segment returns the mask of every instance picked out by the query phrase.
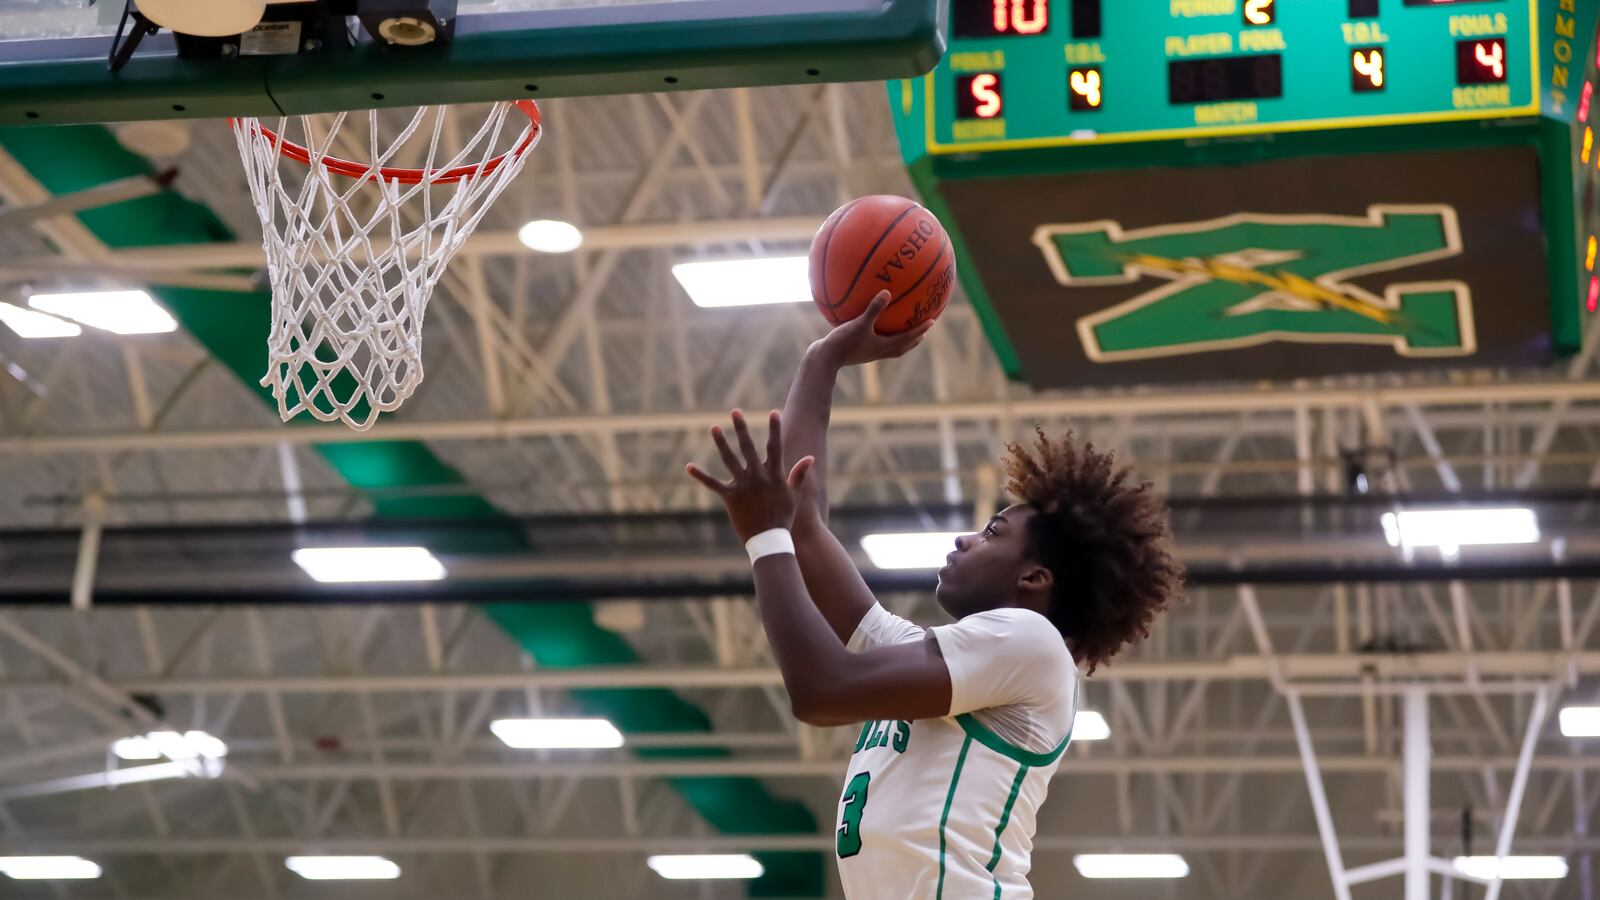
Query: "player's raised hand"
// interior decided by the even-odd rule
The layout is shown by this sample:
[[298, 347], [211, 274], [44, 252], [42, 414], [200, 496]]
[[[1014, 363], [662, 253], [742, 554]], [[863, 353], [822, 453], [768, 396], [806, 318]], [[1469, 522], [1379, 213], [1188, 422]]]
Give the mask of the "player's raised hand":
[[886, 290], [878, 293], [861, 315], [834, 328], [829, 334], [818, 340], [814, 346], [827, 354], [834, 363], [841, 366], [856, 365], [882, 359], [897, 358], [904, 355], [921, 343], [935, 322], [930, 320], [909, 331], [891, 335], [879, 334], [875, 327], [877, 320], [888, 306], [891, 294]]
[[687, 467], [687, 473], [720, 497], [735, 531], [741, 541], [747, 541], [756, 534], [775, 528], [790, 528], [794, 520], [804, 479], [815, 459], [810, 456], [800, 459], [786, 474], [783, 469], [780, 414], [775, 410], [770, 415], [768, 443], [765, 460], [757, 449], [743, 414], [737, 408], [731, 415], [740, 452], [733, 451], [720, 425], [711, 428], [711, 436], [732, 478], [722, 482], [691, 462]]

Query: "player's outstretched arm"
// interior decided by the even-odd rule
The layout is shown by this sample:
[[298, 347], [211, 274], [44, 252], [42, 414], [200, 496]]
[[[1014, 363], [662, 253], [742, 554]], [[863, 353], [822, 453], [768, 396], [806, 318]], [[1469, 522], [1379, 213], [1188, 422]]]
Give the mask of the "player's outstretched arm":
[[793, 527], [797, 558], [808, 592], [840, 640], [847, 641], [875, 599], [847, 551], [827, 527], [828, 503], [826, 491], [827, 432], [838, 373], [846, 366], [902, 356], [920, 343], [933, 322], [901, 335], [878, 335], [872, 325], [889, 303], [890, 294], [882, 291], [860, 317], [839, 326], [809, 347], [793, 383], [782, 416], [784, 422], [783, 459], [789, 468], [807, 456], [814, 460], [802, 486], [802, 502]]
[[[798, 719], [816, 725], [846, 724], [872, 718], [919, 719], [946, 715], [951, 707], [952, 688], [949, 673], [934, 639], [880, 648], [861, 654], [851, 654], [810, 597], [796, 555], [782, 552], [760, 557], [754, 564], [756, 594], [763, 624]], [[691, 464], [687, 472], [720, 497], [738, 537], [747, 543], [758, 534], [793, 527], [805, 479], [815, 460], [805, 456], [788, 468], [784, 467], [779, 413], [771, 416], [766, 460], [758, 454], [742, 414], [735, 410], [733, 420], [740, 452], [736, 455], [720, 428], [712, 428], [712, 438], [732, 477], [724, 483]]]

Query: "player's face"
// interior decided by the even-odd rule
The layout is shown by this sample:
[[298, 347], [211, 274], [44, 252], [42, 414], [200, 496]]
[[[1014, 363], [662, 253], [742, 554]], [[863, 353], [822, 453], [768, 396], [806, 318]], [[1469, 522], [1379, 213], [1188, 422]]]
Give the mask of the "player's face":
[[956, 618], [998, 607], [1016, 596], [1020, 577], [1032, 567], [1027, 556], [1027, 524], [1035, 512], [1030, 506], [1019, 504], [1007, 508], [991, 518], [982, 531], [958, 538], [945, 566], [940, 571], [936, 597], [942, 608]]

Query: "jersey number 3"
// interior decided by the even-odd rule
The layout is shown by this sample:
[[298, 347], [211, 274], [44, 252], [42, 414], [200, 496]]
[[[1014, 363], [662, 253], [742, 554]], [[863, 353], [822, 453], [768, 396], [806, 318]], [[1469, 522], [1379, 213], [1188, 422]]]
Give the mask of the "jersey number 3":
[[847, 785], [842, 801], [843, 809], [841, 819], [842, 823], [837, 833], [836, 849], [838, 857], [842, 859], [857, 855], [863, 846], [860, 834], [860, 823], [868, 797], [870, 773], [863, 772], [854, 776]]

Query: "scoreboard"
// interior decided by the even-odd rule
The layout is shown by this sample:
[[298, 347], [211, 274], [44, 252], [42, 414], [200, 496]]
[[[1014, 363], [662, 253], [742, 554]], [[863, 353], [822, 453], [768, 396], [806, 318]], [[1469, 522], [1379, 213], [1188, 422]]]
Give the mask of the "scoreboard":
[[924, 200], [943, 220], [960, 257], [960, 278], [1007, 373], [1036, 387], [1294, 378], [1445, 367], [1544, 367], [1578, 350], [1600, 311], [1600, 93], [1596, 33], [1600, 0], [945, 0], [947, 53], [930, 73], [888, 84], [888, 99], [905, 162]]
[[950, 49], [943, 63], [923, 81], [926, 147], [936, 153], [1259, 131], [1338, 127], [1536, 114], [1537, 4], [1527, 0], [1248, 0], [949, 0]]

